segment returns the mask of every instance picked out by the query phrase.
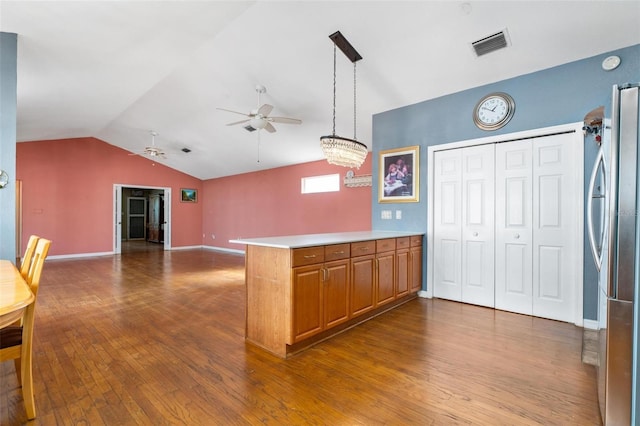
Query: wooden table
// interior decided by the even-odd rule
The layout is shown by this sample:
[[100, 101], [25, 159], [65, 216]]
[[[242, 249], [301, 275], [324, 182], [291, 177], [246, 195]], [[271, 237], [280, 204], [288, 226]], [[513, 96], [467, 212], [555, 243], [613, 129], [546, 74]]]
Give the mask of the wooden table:
[[10, 260], [0, 260], [0, 328], [6, 327], [14, 322], [22, 316], [23, 311], [35, 298], [29, 286], [20, 273], [16, 266]]

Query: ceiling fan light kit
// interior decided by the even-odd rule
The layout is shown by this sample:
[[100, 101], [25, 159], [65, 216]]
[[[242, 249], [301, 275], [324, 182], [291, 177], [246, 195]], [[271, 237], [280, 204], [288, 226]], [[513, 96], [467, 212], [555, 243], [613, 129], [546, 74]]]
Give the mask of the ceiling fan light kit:
[[166, 159], [165, 153], [163, 149], [155, 145], [155, 137], [159, 134], [151, 129], [150, 133], [152, 140], [150, 146], [146, 146], [143, 152], [128, 154], [133, 156], [140, 155], [145, 155], [154, 158], [159, 158]]
[[[359, 168], [365, 160], [368, 153], [368, 150], [366, 145], [356, 140], [356, 62], [362, 58], [341, 33], [338, 31], [328, 36], [334, 43], [333, 95], [333, 130], [331, 135], [321, 137], [320, 142], [323, 153], [328, 163], [341, 166], [355, 168]], [[336, 55], [337, 47], [353, 62], [354, 66], [354, 138], [350, 139], [336, 135], [335, 129], [336, 109]]]

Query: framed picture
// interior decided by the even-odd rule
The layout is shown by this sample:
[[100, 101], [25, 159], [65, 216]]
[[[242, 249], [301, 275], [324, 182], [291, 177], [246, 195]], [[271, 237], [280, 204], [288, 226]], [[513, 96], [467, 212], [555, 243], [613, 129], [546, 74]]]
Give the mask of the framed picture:
[[379, 203], [390, 202], [396, 203], [401, 202], [419, 202], [419, 146], [411, 146], [409, 147], [380, 151], [379, 154]]
[[195, 189], [181, 189], [181, 201], [184, 202], [196, 203], [197, 201], [197, 190]]

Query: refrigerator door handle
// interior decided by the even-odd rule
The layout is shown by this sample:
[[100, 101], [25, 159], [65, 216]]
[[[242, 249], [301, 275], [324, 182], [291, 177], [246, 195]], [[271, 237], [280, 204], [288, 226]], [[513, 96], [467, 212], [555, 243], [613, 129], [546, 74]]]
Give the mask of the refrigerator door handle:
[[[589, 185], [587, 203], [587, 226], [590, 245], [597, 270], [600, 271], [601, 269], [603, 258], [602, 260], [603, 228], [604, 227], [600, 226], [600, 242], [596, 241], [593, 219], [593, 204], [595, 185], [598, 174], [598, 171], [602, 165], [602, 177], [606, 176], [603, 150], [601, 148], [598, 152], [590, 178]], [[606, 183], [605, 181], [603, 192], [604, 198], [603, 202], [606, 204]]]
[[619, 94], [618, 85], [613, 85], [612, 101], [611, 136], [609, 167], [609, 171], [610, 179], [608, 203], [607, 207], [608, 211], [608, 223], [609, 237], [607, 242], [608, 246], [607, 273], [607, 289], [606, 287], [607, 296], [613, 298], [617, 297], [616, 286], [617, 277], [616, 270], [616, 264], [617, 249], [616, 245], [618, 220], [617, 222], [618, 184], [618, 154], [619, 98]]

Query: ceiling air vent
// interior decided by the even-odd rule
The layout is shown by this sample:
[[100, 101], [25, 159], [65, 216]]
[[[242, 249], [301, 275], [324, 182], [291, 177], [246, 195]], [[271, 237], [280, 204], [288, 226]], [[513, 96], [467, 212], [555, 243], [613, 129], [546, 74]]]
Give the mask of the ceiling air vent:
[[471, 43], [474, 50], [477, 56], [481, 56], [486, 54], [506, 47], [509, 45], [508, 36], [506, 30], [502, 31], [476, 41]]
[[257, 129], [250, 125], [250, 124], [245, 126], [244, 125], [244, 129], [250, 132], [256, 131]]

